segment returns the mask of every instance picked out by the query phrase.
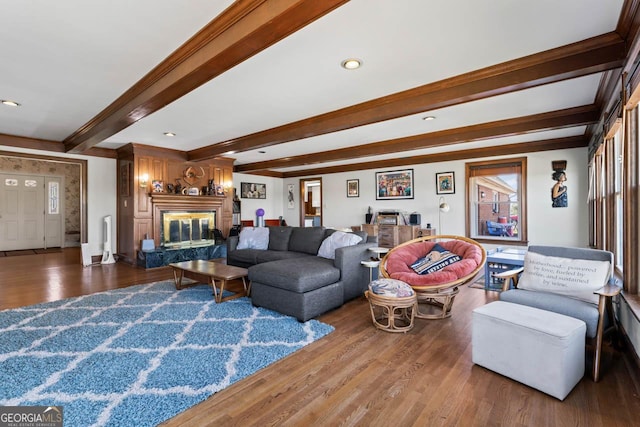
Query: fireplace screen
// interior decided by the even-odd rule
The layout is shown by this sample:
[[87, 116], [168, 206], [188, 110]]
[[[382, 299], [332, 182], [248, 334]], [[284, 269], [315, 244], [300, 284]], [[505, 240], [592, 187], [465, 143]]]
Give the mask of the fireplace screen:
[[162, 245], [166, 247], [183, 246], [215, 244], [213, 233], [215, 226], [215, 211], [163, 211], [162, 216], [161, 227]]

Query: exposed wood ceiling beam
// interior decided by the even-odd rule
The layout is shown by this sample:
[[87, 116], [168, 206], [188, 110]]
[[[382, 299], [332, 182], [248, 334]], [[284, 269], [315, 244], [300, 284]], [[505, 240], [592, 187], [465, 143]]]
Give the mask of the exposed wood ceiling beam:
[[[286, 178], [298, 177], [357, 171], [371, 169], [388, 168], [438, 162], [469, 159], [477, 159], [487, 157], [518, 154], [545, 151], [586, 147], [589, 140], [584, 136], [569, 137], [537, 141], [533, 142], [517, 143], [498, 146], [454, 151], [418, 156], [411, 156], [384, 160], [310, 169], [286, 172], [282, 172], [281, 177]], [[256, 175], [263, 175], [259, 171]]]
[[44, 150], [54, 152], [64, 152], [64, 147], [63, 142], [18, 136], [5, 134], [0, 134], [0, 146], [9, 146], [39, 150]]
[[241, 152], [351, 128], [464, 103], [541, 85], [560, 81], [620, 67], [625, 59], [625, 43], [617, 33], [612, 32], [575, 43], [446, 79], [320, 115], [188, 152], [190, 160], [202, 160], [232, 152]]
[[338, 161], [395, 152], [403, 152], [407, 151], [508, 136], [536, 131], [558, 129], [573, 126], [588, 125], [597, 121], [599, 117], [599, 111], [594, 105], [590, 105], [545, 113], [497, 121], [400, 138], [340, 149], [247, 164], [234, 166], [234, 172], [249, 172], [259, 170], [290, 167], [334, 161]]
[[65, 152], [81, 153], [186, 94], [224, 72], [347, 2], [349, 0], [238, 0], [202, 30], [183, 45], [104, 110], [64, 140]]
[[[54, 152], [63, 153], [66, 151], [63, 143], [59, 141], [46, 140], [5, 134], [0, 134], [0, 146], [12, 146], [16, 147]], [[117, 158], [117, 152], [111, 149], [99, 148], [94, 147], [82, 153], [89, 156], [109, 158]]]

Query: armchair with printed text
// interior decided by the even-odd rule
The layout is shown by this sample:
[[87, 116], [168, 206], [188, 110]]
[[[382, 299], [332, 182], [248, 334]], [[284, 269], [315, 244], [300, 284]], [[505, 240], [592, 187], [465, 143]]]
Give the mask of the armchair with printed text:
[[[604, 336], [609, 333], [617, 334], [617, 325], [613, 309], [612, 300], [621, 292], [621, 288], [615, 284], [612, 273], [613, 269], [613, 254], [608, 251], [594, 249], [548, 246], [530, 246], [526, 254], [524, 267], [518, 269], [496, 274], [495, 277], [504, 279], [500, 300], [530, 306], [576, 318], [586, 322], [586, 344], [593, 349], [593, 361], [592, 372], [593, 380], [598, 382], [600, 375], [601, 356]], [[517, 288], [508, 290], [511, 282]]]

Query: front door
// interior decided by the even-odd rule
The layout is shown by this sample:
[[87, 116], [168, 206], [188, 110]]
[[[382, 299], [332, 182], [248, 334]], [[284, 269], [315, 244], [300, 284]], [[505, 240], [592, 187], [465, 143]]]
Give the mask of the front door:
[[62, 199], [60, 193], [61, 187], [60, 178], [32, 175], [0, 174], [0, 250], [7, 251], [62, 246], [63, 236], [62, 220], [63, 214], [60, 204]]

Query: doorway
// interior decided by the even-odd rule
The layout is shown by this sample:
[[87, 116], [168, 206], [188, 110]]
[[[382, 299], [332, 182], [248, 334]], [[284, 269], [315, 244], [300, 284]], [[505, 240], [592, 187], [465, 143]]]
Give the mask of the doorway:
[[14, 174], [1, 173], [0, 178], [0, 250], [5, 251], [59, 247], [63, 247], [64, 226], [63, 177], [51, 176]]
[[300, 179], [300, 201], [300, 226], [305, 227], [318, 227], [323, 225], [323, 218], [322, 177], [317, 177], [315, 178], [308, 178]]

